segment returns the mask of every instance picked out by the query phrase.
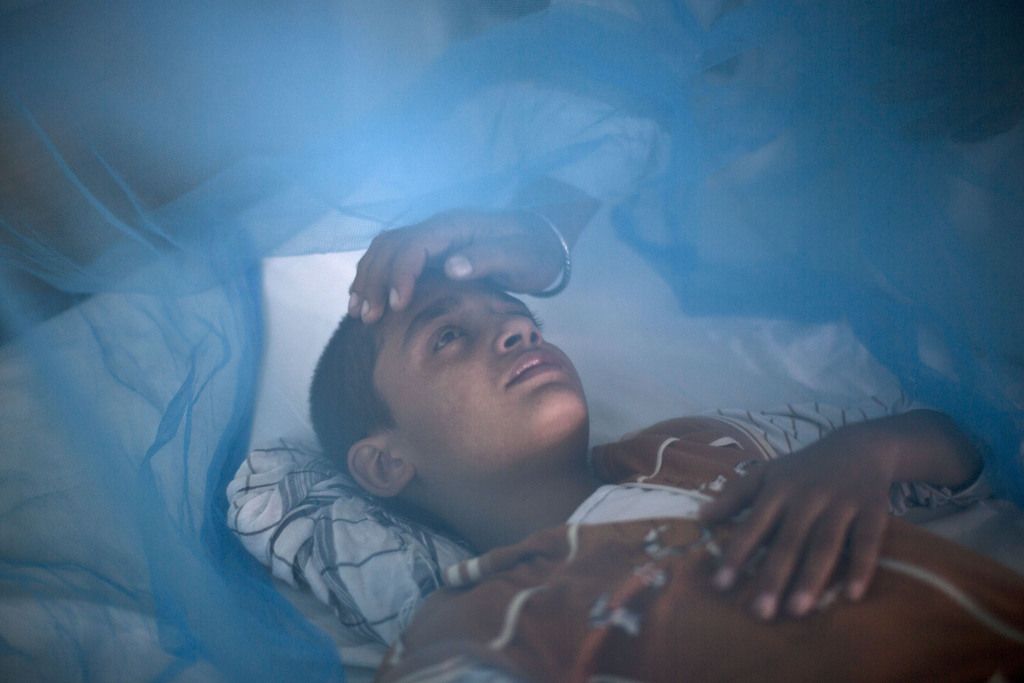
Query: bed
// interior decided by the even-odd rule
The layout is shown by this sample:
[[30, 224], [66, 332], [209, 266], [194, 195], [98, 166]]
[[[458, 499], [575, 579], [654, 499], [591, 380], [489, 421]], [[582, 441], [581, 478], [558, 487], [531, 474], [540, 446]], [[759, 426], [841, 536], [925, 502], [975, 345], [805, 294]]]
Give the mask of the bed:
[[[334, 635], [351, 679], [371, 678], [379, 659], [412, 617], [415, 606], [442, 584], [443, 569], [474, 555], [449, 539], [413, 540], [421, 530], [401, 530], [402, 519], [381, 521], [387, 530], [372, 541], [337, 530], [337, 519], [364, 516], [368, 503], [356, 494], [353, 505], [352, 486], [328, 463], [320, 461], [305, 406], [307, 386], [294, 378], [310, 376], [318, 354], [337, 322], [332, 283], [350, 280], [361, 252], [267, 259], [264, 264], [264, 289], [269, 333], [249, 466], [242, 466], [229, 493], [233, 506], [228, 523], [243, 533], [257, 529], [263, 533], [242, 537], [248, 549], [272, 571], [280, 587], [302, 611]], [[856, 406], [871, 397], [908, 405], [903, 389], [843, 324], [801, 324], [765, 318], [665, 316], [673, 298], [670, 289], [657, 273], [615, 236], [606, 216], [600, 216], [586, 231], [577, 249], [573, 289], [553, 300], [529, 300], [546, 325], [546, 335], [561, 345], [580, 368], [593, 414], [593, 443], [607, 443], [663, 419], [729, 407], [757, 411], [814, 402]], [[1010, 501], [990, 498], [963, 508], [909, 510], [908, 518], [934, 532], [972, 548], [1022, 574], [1024, 513]], [[330, 580], [312, 590], [302, 573], [290, 563], [318, 527], [331, 526], [339, 550], [334, 562], [360, 564], [360, 571], [335, 570]], [[399, 558], [379, 557], [362, 566], [367, 557], [402, 544], [403, 534], [410, 549]], [[428, 575], [415, 571], [418, 558], [440, 557]], [[352, 613], [366, 603], [365, 619], [376, 625], [369, 633]], [[318, 472], [311, 480], [299, 481], [310, 469]], [[596, 345], [594, 340], [610, 337], [616, 342]], [[623, 310], [629, 310], [629, 324], [623, 324]], [[341, 613], [341, 630], [332, 609]]]
[[[559, 341], [578, 362], [594, 412], [594, 443], [605, 442], [659, 419], [721, 407], [772, 408], [784, 397], [796, 402], [811, 400], [847, 401], [868, 395], [895, 396], [902, 389], [841, 324], [804, 325], [761, 318], [713, 319], [663, 315], [669, 288], [636, 256], [618, 246], [607, 222], [599, 219], [586, 233], [577, 250], [577, 273], [572, 288], [560, 299], [530, 302], [548, 322], [548, 334]], [[79, 574], [122, 568], [135, 561], [136, 549], [111, 545], [107, 538], [123, 534], [124, 519], [96, 519], [87, 498], [95, 492], [77, 481], [89, 473], [68, 469], [61, 456], [74, 448], [52, 426], [46, 405], [32, 391], [32, 359], [12, 344], [4, 349], [2, 368], [6, 399], [3, 407], [8, 471], [22, 471], [22, 485], [32, 482], [19, 454], [49, 455], [48, 466], [32, 488], [60, 490], [60, 506], [30, 498], [6, 509], [11, 525], [19, 520], [37, 530], [28, 538], [46, 548], [49, 559], [76, 552], [78, 542], [103, 551], [94, 555], [97, 566], [68, 566], [56, 584], [53, 568], [34, 567], [42, 576], [26, 591], [19, 580], [7, 584], [1, 603], [6, 672], [27, 671], [39, 679], [138, 680], [158, 675], [171, 660], [161, 644], [160, 617], [151, 604], [129, 601], [113, 606], [67, 595], [60, 587]], [[317, 457], [305, 407], [310, 370], [340, 311], [336, 291], [353, 273], [360, 251], [346, 253], [273, 258], [265, 260], [263, 282], [267, 335], [251, 443], [252, 450], [289, 446], [301, 458], [290, 463], [276, 458], [269, 469], [275, 485]], [[275, 584], [268, 595], [264, 566], [247, 567], [269, 601], [279, 592], [320, 632], [293, 624], [311, 640], [326, 638], [339, 653], [350, 680], [369, 680], [386, 647], [345, 627], [328, 595], [297, 587], [291, 573], [275, 567]], [[929, 529], [976, 549], [1024, 574], [1024, 514], [1009, 501], [992, 499], [924, 521]], [[64, 341], [53, 353], [75, 354], [88, 351], [89, 321], [99, 303], [91, 301], [52, 320], [39, 332]], [[371, 600], [420, 601], [418, 583], [389, 584], [388, 594], [371, 585]], [[307, 490], [321, 484], [311, 515], [344, 494], [324, 483], [337, 475], [328, 469]], [[440, 556], [454, 562], [470, 555], [455, 544]], [[614, 330], [618, 343], [599, 346], [592, 341]], [[219, 679], [213, 670], [193, 669], [183, 675]], [[264, 558], [265, 545], [249, 545], [255, 556]], [[623, 325], [622, 306], [631, 310], [630, 325]], [[84, 527], [73, 522], [81, 514], [91, 519]], [[269, 509], [270, 519], [293, 509]], [[373, 551], [357, 546], [351, 552], [360, 555]], [[665, 367], [675, 368], [676, 377], [665, 377]]]

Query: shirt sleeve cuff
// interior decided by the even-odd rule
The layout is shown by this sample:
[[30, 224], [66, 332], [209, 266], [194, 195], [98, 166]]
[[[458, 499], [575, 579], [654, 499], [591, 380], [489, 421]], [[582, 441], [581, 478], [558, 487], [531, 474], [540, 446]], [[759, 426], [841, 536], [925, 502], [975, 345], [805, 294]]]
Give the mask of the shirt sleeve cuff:
[[958, 507], [965, 507], [991, 495], [991, 488], [987, 468], [983, 468], [973, 480], [962, 486], [955, 489], [918, 482], [894, 482], [890, 489], [890, 511], [896, 515], [902, 515], [912, 508], [935, 508], [950, 505]]

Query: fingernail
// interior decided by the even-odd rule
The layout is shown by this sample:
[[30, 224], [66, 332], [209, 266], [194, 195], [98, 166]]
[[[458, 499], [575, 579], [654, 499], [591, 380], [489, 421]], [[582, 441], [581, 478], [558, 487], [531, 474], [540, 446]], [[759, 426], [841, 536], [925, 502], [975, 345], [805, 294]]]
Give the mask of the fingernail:
[[350, 296], [348, 304], [348, 311], [350, 315], [355, 316], [359, 312], [360, 308], [361, 299], [359, 295], [353, 292]]
[[804, 616], [813, 606], [813, 598], [808, 592], [799, 592], [790, 598], [788, 607], [791, 614], [795, 616]]
[[858, 601], [863, 597], [866, 590], [866, 584], [862, 582], [853, 582], [847, 586], [847, 597], [853, 601]]
[[398, 307], [400, 303], [400, 296], [396, 288], [392, 288], [389, 293], [389, 306], [393, 309]]
[[728, 567], [721, 567], [713, 577], [713, 584], [720, 590], [724, 590], [730, 588], [733, 584], [735, 580], [735, 571]]
[[472, 265], [466, 257], [461, 255], [455, 255], [448, 258], [445, 265], [445, 270], [449, 277], [460, 279], [467, 277], [472, 273]]
[[364, 320], [366, 318], [370, 310], [370, 305], [369, 301], [363, 301], [361, 308], [361, 316]]
[[755, 601], [753, 607], [756, 614], [763, 620], [769, 620], [773, 618], [776, 612], [777, 600], [773, 595], [767, 594], [761, 594]]

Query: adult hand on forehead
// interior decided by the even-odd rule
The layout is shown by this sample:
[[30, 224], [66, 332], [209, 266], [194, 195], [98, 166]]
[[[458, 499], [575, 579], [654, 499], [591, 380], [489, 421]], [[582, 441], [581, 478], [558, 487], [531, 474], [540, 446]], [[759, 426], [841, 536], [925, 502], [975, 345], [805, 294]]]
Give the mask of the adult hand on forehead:
[[509, 291], [527, 293], [541, 291], [557, 279], [562, 269], [563, 252], [558, 238], [540, 215], [529, 211], [495, 211], [458, 210], [442, 213], [417, 224], [383, 232], [376, 237], [358, 264], [356, 276], [350, 289], [349, 314], [369, 323], [379, 321], [387, 306], [400, 311], [412, 300], [417, 280], [427, 267], [443, 267], [444, 273], [453, 280], [470, 280], [488, 278]]

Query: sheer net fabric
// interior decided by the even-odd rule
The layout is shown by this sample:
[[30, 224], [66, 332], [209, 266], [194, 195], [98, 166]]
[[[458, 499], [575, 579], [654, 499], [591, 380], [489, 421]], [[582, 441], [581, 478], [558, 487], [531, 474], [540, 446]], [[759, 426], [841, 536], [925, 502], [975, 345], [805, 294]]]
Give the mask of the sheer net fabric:
[[[512, 17], [441, 3], [406, 13], [312, 2], [291, 13], [239, 4], [49, 9], [32, 5], [8, 10], [0, 30], [4, 131], [37, 160], [27, 194], [16, 158], [2, 196], [3, 324], [12, 338], [3, 352], [0, 669], [37, 678], [120, 680], [338, 680], [344, 673], [330, 642], [295, 613], [225, 527], [225, 487], [247, 453], [263, 340], [258, 268], [264, 256], [360, 248], [381, 228], [396, 227], [456, 206], [506, 207], [519, 188], [548, 175], [573, 183], [611, 206], [616, 229], [672, 284], [680, 310], [698, 314], [774, 316], [805, 321], [847, 319], [866, 345], [921, 401], [959, 416], [986, 446], [996, 485], [1021, 501], [1019, 355], [1024, 328], [1012, 264], [1020, 262], [1021, 150], [1020, 39], [1006, 32], [1018, 10], [1010, 3], [823, 3], [609, 2], [524, 5]], [[42, 305], [22, 284], [25, 272], [80, 304], [40, 325]], [[102, 58], [104, 40], [124, 47], [121, 61]]]

